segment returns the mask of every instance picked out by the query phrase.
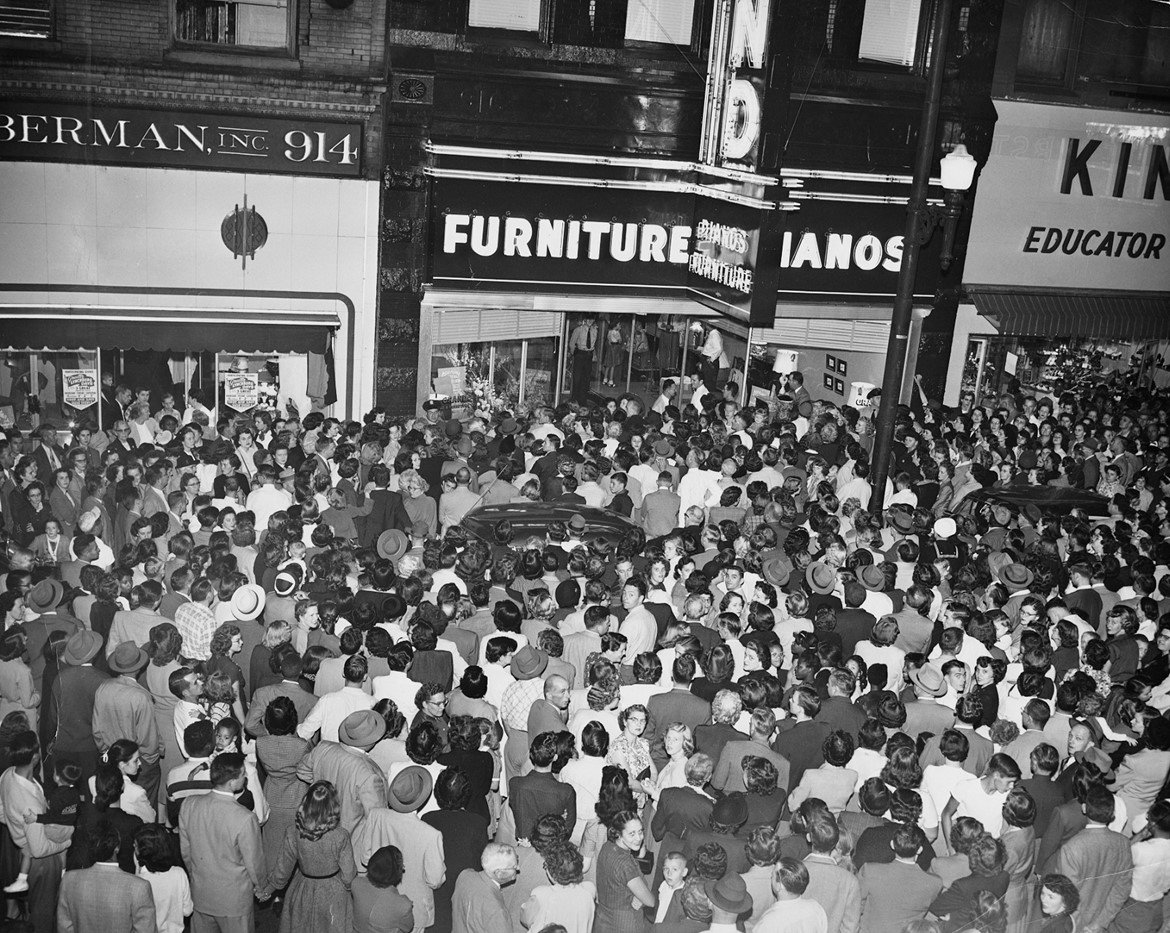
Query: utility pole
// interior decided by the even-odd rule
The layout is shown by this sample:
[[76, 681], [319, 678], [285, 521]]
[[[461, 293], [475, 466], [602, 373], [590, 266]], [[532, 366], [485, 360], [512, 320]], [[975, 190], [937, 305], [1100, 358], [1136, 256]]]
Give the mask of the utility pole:
[[927, 92], [920, 123], [911, 192], [907, 206], [902, 263], [899, 272], [883, 377], [872, 458], [871, 480], [873, 491], [870, 508], [876, 514], [882, 511], [891, 460], [896, 411], [900, 397], [913, 310], [913, 299], [920, 249], [933, 233], [934, 225], [927, 204], [930, 171], [933, 164], [951, 18], [954, 0], [937, 0], [933, 22]]

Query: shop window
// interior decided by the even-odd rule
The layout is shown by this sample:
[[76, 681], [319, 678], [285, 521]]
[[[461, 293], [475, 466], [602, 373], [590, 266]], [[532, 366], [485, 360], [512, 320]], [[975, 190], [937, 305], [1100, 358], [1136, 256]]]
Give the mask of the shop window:
[[1065, 0], [1031, 0], [1025, 7], [1021, 31], [1021, 41], [1017, 67], [1017, 78], [1028, 83], [1060, 85], [1065, 84], [1070, 60], [1077, 37], [1079, 19], [1076, 7]]
[[175, 0], [175, 38], [181, 42], [256, 49], [289, 49], [295, 0]]
[[468, 25], [473, 28], [483, 28], [498, 29], [521, 32], [538, 32], [541, 22], [541, 0], [469, 0]]
[[546, 337], [526, 340], [500, 340], [487, 342], [435, 344], [432, 351], [431, 380], [432, 392], [452, 399], [454, 409], [469, 415], [474, 410], [513, 409], [522, 403], [528, 405], [555, 403], [555, 373], [558, 363], [558, 337]]
[[626, 14], [625, 37], [627, 41], [656, 43], [689, 46], [691, 42], [694, 17], [694, 0], [628, 0]]
[[53, 424], [63, 431], [71, 431], [79, 422], [97, 426], [99, 416], [98, 397], [100, 379], [96, 351], [63, 351], [32, 350], [0, 353], [0, 427], [14, 425], [30, 431], [42, 423]]
[[916, 66], [923, 23], [923, 0], [815, 0], [802, 6], [796, 17], [797, 44], [810, 51], [841, 63], [862, 62], [909, 68]]
[[0, 0], [0, 36], [18, 38], [50, 38], [52, 34], [52, 0]]

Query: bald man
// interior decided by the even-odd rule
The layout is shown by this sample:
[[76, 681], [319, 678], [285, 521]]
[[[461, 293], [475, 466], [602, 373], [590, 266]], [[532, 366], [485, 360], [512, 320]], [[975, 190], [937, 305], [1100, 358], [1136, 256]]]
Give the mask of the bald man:
[[555, 733], [569, 731], [566, 725], [571, 686], [565, 677], [558, 675], [549, 675], [544, 682], [543, 698], [535, 701], [530, 708], [528, 719], [528, 734], [530, 741], [542, 733], [549, 732]]

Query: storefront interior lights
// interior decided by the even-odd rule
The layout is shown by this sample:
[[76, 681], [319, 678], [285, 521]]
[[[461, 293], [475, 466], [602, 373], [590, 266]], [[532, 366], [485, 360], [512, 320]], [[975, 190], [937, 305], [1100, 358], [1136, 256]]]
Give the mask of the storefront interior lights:
[[626, 156], [602, 156], [529, 150], [499, 149], [450, 145], [427, 142], [426, 150], [436, 155], [475, 158], [487, 158], [620, 167], [696, 172], [748, 184], [774, 185], [779, 183], [779, 178], [695, 162]]
[[519, 184], [551, 184], [568, 186], [628, 190], [657, 191], [696, 195], [752, 208], [766, 210], [795, 211], [800, 206], [790, 201], [779, 202], [739, 195], [720, 189], [689, 182], [580, 178], [579, 177], [505, 173], [428, 167], [425, 173], [433, 177], [492, 182], [507, 182]]

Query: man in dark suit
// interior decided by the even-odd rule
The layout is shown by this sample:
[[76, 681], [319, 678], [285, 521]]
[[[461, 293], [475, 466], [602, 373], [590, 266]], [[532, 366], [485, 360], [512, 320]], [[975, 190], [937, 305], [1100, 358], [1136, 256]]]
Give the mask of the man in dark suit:
[[573, 826], [576, 820], [576, 796], [572, 786], [558, 781], [551, 773], [551, 766], [556, 757], [557, 747], [556, 733], [546, 732], [533, 738], [529, 750], [529, 757], [534, 769], [529, 774], [509, 780], [509, 802], [515, 818], [516, 838], [520, 840], [529, 838], [536, 823], [543, 815], [554, 814], [564, 817], [566, 826]]
[[708, 828], [714, 806], [713, 799], [701, 790], [711, 778], [713, 765], [708, 756], [695, 753], [688, 761], [685, 768], [685, 776], [689, 786], [668, 788], [662, 791], [651, 822], [651, 833], [659, 845], [652, 890], [656, 890], [662, 878], [663, 862], [669, 852], [683, 850], [682, 840], [689, 832], [704, 831]]
[[789, 710], [793, 717], [780, 724], [781, 731], [772, 744], [772, 749], [790, 762], [789, 785], [785, 790], [790, 793], [797, 785], [806, 770], [820, 767], [824, 762], [822, 745], [832, 730], [827, 723], [815, 720], [820, 711], [820, 700], [815, 690], [802, 686], [796, 688], [789, 702]]
[[299, 680], [303, 665], [302, 657], [294, 652], [284, 652], [281, 657], [281, 683], [262, 686], [254, 692], [244, 724], [245, 730], [252, 736], [259, 737], [268, 734], [263, 719], [264, 713], [271, 702], [278, 696], [288, 697], [297, 709], [298, 721], [303, 722], [318, 700], [314, 694], [303, 689]]
[[369, 548], [375, 547], [379, 535], [386, 530], [397, 529], [409, 534], [411, 521], [405, 510], [401, 495], [386, 488], [390, 480], [390, 470], [384, 465], [379, 463], [372, 466], [369, 472], [369, 481], [375, 484], [375, 489], [368, 495], [373, 503], [372, 511], [366, 517], [358, 517], [356, 521], [359, 533], [359, 542], [362, 547]]
[[714, 806], [708, 825], [700, 829], [689, 829], [684, 836], [684, 853], [692, 860], [702, 846], [711, 844], [720, 845], [727, 854], [727, 872], [741, 874], [751, 868], [742, 839], [736, 839], [735, 835], [748, 818], [748, 806], [744, 794], [734, 793], [721, 798]]
[[841, 669], [830, 672], [826, 687], [828, 695], [822, 702], [820, 710], [815, 718], [829, 726], [831, 730], [838, 730], [847, 732], [856, 744], [859, 732], [867, 717], [864, 712], [850, 701], [856, 681], [852, 673], [848, 670]]
[[190, 874], [191, 891], [195, 909], [193, 930], [217, 930], [223, 933], [247, 933], [254, 928], [254, 896], [265, 889], [267, 874], [259, 824], [254, 813], [237, 802], [236, 796], [244, 790], [247, 780], [243, 755], [227, 752], [213, 759], [210, 771], [212, 791], [187, 799], [180, 810], [179, 829], [181, 854]]
[[84, 567], [89, 565], [98, 559], [100, 555], [95, 538], [92, 534], [81, 532], [75, 535], [71, 543], [72, 551], [75, 558], [60, 564], [61, 578], [63, 583], [72, 588], [79, 588], [81, 584], [81, 572]]
[[844, 584], [844, 597], [845, 607], [836, 611], [836, 634], [841, 638], [843, 658], [854, 655], [857, 643], [870, 638], [876, 619], [874, 615], [860, 608], [865, 600], [867, 591], [858, 581], [850, 580]]
[[672, 689], [667, 692], [651, 696], [647, 702], [649, 721], [644, 735], [650, 742], [652, 759], [660, 770], [669, 759], [664, 747], [664, 736], [670, 725], [676, 722], [682, 722], [693, 730], [710, 719], [711, 708], [708, 702], [690, 692], [690, 685], [696, 670], [696, 663], [693, 656], [687, 654], [676, 658], [672, 670]]
[[743, 759], [749, 756], [762, 757], [772, 762], [778, 773], [777, 787], [787, 788], [789, 784], [789, 762], [769, 747], [776, 725], [775, 714], [768, 707], [761, 707], [751, 712], [751, 734], [746, 740], [729, 742], [724, 746], [716, 765], [711, 784], [716, 789], [725, 793], [746, 792], [743, 774]]
[[123, 871], [117, 862], [117, 853], [122, 843], [118, 831], [104, 819], [89, 831], [89, 849], [95, 863], [92, 868], [66, 871], [62, 877], [57, 908], [57, 930], [61, 933], [87, 933], [91, 931], [117, 931], [121, 933], [153, 933], [156, 929], [156, 912], [151, 885], [144, 879]]
[[1059, 755], [1054, 747], [1047, 743], [1042, 743], [1033, 749], [1029, 758], [1032, 776], [1020, 782], [1017, 786], [1027, 791], [1036, 804], [1036, 814], [1033, 826], [1036, 839], [1042, 839], [1050, 824], [1055, 809], [1066, 801], [1062, 790], [1052, 778], [1059, 766]]
[[55, 485], [54, 476], [57, 470], [66, 466], [64, 449], [57, 444], [57, 429], [50, 424], [43, 424], [38, 431], [39, 443], [33, 453], [33, 459], [37, 467], [37, 478], [48, 490]]
[[813, 409], [812, 401], [809, 391], [805, 388], [803, 374], [799, 371], [789, 374], [788, 383], [793, 399], [793, 407], [799, 416], [807, 419], [811, 417]]
[[108, 674], [94, 667], [92, 663], [103, 647], [102, 637], [96, 632], [84, 629], [70, 636], [62, 655], [63, 664], [49, 694], [44, 714], [43, 732], [52, 743], [46, 747], [54, 758], [69, 758], [81, 767], [83, 780], [94, 774], [98, 763], [99, 751], [93, 735], [93, 711], [98, 688], [110, 678]]

